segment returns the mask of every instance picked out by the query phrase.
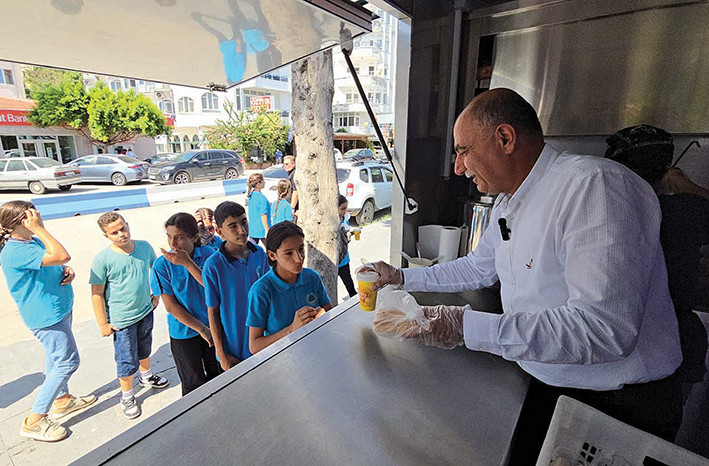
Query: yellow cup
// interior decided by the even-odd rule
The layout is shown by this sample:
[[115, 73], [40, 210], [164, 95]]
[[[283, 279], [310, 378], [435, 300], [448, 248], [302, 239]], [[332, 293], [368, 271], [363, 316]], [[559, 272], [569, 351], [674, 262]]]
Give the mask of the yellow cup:
[[372, 290], [372, 286], [379, 277], [379, 274], [373, 271], [365, 271], [357, 273], [360, 307], [362, 311], [372, 311], [375, 309], [377, 297], [377, 291]]
[[353, 232], [354, 237], [356, 241], [358, 241], [360, 240], [361, 230], [357, 229], [354, 229]]

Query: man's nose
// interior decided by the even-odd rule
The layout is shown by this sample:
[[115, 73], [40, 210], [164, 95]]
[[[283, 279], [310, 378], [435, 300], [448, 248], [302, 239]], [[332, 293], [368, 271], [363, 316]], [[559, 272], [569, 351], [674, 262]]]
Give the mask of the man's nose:
[[463, 154], [456, 155], [456, 157], [454, 166], [454, 170], [457, 175], [462, 175], [466, 172], [466, 168], [464, 164], [465, 155]]

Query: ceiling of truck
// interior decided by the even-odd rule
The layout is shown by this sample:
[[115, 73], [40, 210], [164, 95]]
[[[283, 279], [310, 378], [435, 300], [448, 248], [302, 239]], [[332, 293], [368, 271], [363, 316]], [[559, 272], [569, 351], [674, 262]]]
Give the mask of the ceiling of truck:
[[0, 42], [0, 60], [197, 87], [229, 87], [338, 43], [341, 29], [346, 28], [354, 36], [371, 31], [371, 13], [358, 5], [344, 0], [204, 0], [197, 2], [182, 0], [5, 0], [2, 5], [3, 38]]

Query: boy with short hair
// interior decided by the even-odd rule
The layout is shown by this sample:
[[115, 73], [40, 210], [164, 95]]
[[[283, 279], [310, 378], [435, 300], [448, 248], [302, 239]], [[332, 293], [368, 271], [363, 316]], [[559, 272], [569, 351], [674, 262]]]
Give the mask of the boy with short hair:
[[232, 201], [225, 201], [218, 205], [214, 213], [218, 234], [224, 241], [217, 252], [207, 259], [202, 270], [206, 302], [208, 308], [209, 326], [211, 331], [217, 357], [223, 370], [228, 370], [251, 355], [249, 349], [246, 322], [248, 306], [248, 294], [252, 285], [270, 269], [266, 254], [262, 248], [249, 241], [249, 225], [244, 207]]
[[105, 337], [113, 335], [115, 357], [118, 377], [122, 392], [121, 405], [124, 416], [132, 420], [141, 414], [141, 410], [135, 399], [133, 391], [133, 376], [140, 369], [140, 385], [155, 388], [165, 388], [169, 383], [167, 379], [151, 373], [149, 356], [151, 352], [153, 321], [153, 311], [159, 300], [151, 295], [149, 284], [149, 271], [157, 257], [149, 243], [131, 239], [129, 226], [121, 215], [115, 212], [109, 212], [99, 216], [98, 223], [104, 234], [112, 243], [109, 247], [97, 254], [92, 263], [90, 278], [93, 308], [100, 332]]

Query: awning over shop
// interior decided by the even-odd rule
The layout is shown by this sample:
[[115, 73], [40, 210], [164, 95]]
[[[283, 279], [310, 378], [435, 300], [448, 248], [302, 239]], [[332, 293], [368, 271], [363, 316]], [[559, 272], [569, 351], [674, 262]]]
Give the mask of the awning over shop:
[[97, 2], [78, 0], [8, 0], [3, 3], [3, 39], [0, 43], [0, 60], [31, 64], [204, 88], [214, 87], [229, 87], [338, 43], [341, 28], [349, 29], [353, 36], [371, 31], [371, 13], [356, 4], [343, 0], [209, 0], [199, 2], [179, 2], [175, 0], [109, 0]]

